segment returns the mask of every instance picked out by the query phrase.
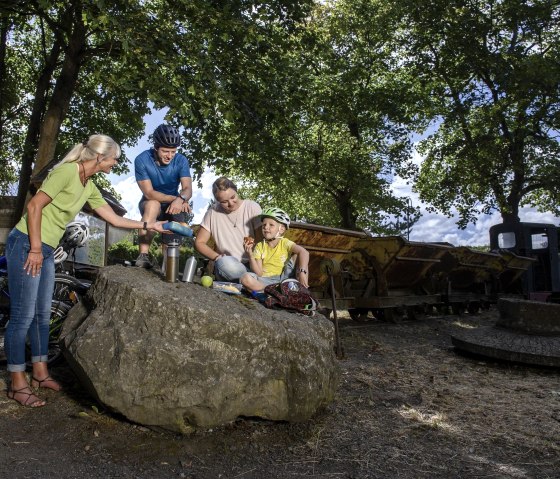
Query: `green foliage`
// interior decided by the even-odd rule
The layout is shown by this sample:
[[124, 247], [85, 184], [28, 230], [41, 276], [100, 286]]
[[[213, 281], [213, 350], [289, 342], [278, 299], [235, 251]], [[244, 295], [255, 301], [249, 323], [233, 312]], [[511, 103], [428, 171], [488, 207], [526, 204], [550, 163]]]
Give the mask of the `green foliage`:
[[392, 56], [390, 25], [396, 20], [387, 16], [380, 1], [363, 2], [362, 8], [356, 10], [356, 2], [342, 1], [330, 5], [316, 4], [311, 12], [289, 4], [286, 17], [279, 22], [266, 6], [254, 11], [250, 1], [238, 9], [214, 7], [211, 18], [216, 18], [221, 28], [221, 36], [210, 35], [216, 24], [201, 16], [193, 26], [204, 45], [186, 37], [184, 46], [207, 56], [211, 69], [197, 70], [192, 83], [188, 75], [182, 74], [183, 95], [167, 95], [171, 115], [179, 122], [189, 126], [187, 134], [192, 152], [192, 165], [209, 165], [243, 183], [245, 192], [265, 205], [275, 203], [287, 209], [293, 216], [331, 226], [379, 230], [390, 214], [395, 214], [404, 207], [403, 201], [393, 197], [390, 188], [391, 175], [405, 164], [411, 146], [403, 122], [416, 121], [403, 95], [408, 81], [403, 77], [396, 79], [398, 63]]
[[[129, 261], [133, 265], [139, 253], [138, 245], [126, 239], [112, 244], [109, 248], [108, 253], [108, 264], [120, 264], [125, 261]], [[199, 266], [202, 266], [204, 259], [194, 249], [192, 241], [186, 241], [179, 247], [179, 271], [183, 271], [186, 260], [194, 254], [197, 258]], [[162, 264], [163, 256], [160, 244], [154, 240], [150, 246], [149, 254], [159, 266]]]
[[469, 246], [470, 249], [481, 252], [490, 252], [490, 246], [488, 245], [476, 245], [474, 246]]
[[111, 265], [112, 264], [121, 263], [125, 261], [134, 262], [137, 257], [139, 253], [138, 246], [131, 242], [126, 240], [121, 240], [110, 245], [108, 252], [108, 264]]
[[[38, 109], [40, 120], [53, 108], [62, 107], [62, 122], [54, 137], [57, 157], [93, 132], [107, 133], [122, 143], [134, 144], [143, 132], [142, 118], [148, 111], [148, 102], [169, 109], [168, 120], [181, 127], [195, 176], [209, 166], [243, 184], [244, 192], [264, 205], [278, 204], [298, 219], [338, 227], [364, 229], [377, 233], [401, 231], [403, 213], [416, 220], [417, 213], [408, 212], [406, 199], [395, 197], [390, 187], [395, 173], [411, 178], [422, 199], [444, 214], [460, 213], [460, 227], [497, 208], [505, 219], [516, 219], [520, 205], [528, 204], [560, 214], [559, 113], [559, 5], [543, 0], [533, 2], [494, 0], [467, 3], [457, 0], [343, 0], [316, 2], [311, 0], [231, 1], [187, 0], [43, 1], [13, 2], [0, 17], [6, 54], [0, 64], [0, 168], [0, 192], [6, 192], [25, 168], [26, 148], [38, 149], [33, 134], [32, 112]], [[419, 172], [411, 160], [411, 134], [425, 131], [429, 125], [433, 132], [417, 148], [426, 157]], [[57, 105], [52, 93], [68, 83], [67, 104]], [[64, 74], [67, 65], [78, 65], [76, 82], [69, 81]], [[116, 173], [126, 172], [130, 166], [126, 157], [115, 168]], [[94, 179], [100, 186], [111, 188], [104, 176]], [[84, 44], [80, 46], [75, 33], [84, 32]], [[41, 81], [45, 87], [44, 105], [41, 101]]]
[[394, 7], [403, 12], [403, 29], [407, 34], [403, 41], [402, 55], [407, 58], [407, 66], [434, 101], [429, 112], [438, 123], [435, 133], [422, 142], [419, 151], [426, 156], [415, 186], [422, 199], [432, 204], [434, 209], [449, 215], [456, 209], [460, 214], [459, 226], [464, 228], [470, 222], [475, 222], [480, 214], [499, 210], [505, 220], [518, 220], [520, 206], [530, 205], [559, 214], [560, 173], [558, 132], [560, 127], [560, 31], [558, 27], [560, 8], [557, 4], [546, 1], [527, 2], [517, 1], [484, 1], [473, 3], [443, 0], [397, 2]]
[[[64, 2], [47, 0], [43, 2], [26, 2], [26, 8], [12, 7], [2, 19], [10, 27], [6, 47], [6, 74], [0, 83], [1, 92], [0, 113], [2, 130], [0, 134], [0, 160], [3, 167], [0, 173], [0, 191], [4, 192], [18, 176], [25, 145], [36, 150], [37, 141], [30, 132], [43, 126], [29, 121], [36, 109], [44, 119], [48, 108], [62, 108], [63, 116], [54, 141], [56, 145], [55, 157], [60, 157], [71, 147], [96, 132], [108, 134], [121, 143], [134, 144], [143, 133], [144, 126], [142, 118], [148, 111], [149, 92], [157, 91], [166, 73], [163, 66], [160, 72], [153, 64], [153, 57], [163, 50], [162, 57], [171, 57], [177, 42], [165, 43], [164, 32], [177, 32], [175, 20], [164, 13], [168, 2], [161, 0], [146, 2], [123, 0], [107, 3], [101, 0]], [[51, 95], [58, 89], [64, 92], [70, 102], [58, 105]], [[127, 172], [129, 163], [126, 154], [113, 170], [116, 174]], [[76, 65], [78, 78], [75, 85], [64, 69], [68, 65]], [[85, 31], [85, 46], [75, 45], [75, 31]], [[43, 156], [35, 158], [36, 170], [42, 168], [50, 159]], [[43, 96], [36, 93], [47, 82], [45, 102], [41, 104]], [[104, 179], [94, 179], [98, 183], [111, 191], [110, 185]]]

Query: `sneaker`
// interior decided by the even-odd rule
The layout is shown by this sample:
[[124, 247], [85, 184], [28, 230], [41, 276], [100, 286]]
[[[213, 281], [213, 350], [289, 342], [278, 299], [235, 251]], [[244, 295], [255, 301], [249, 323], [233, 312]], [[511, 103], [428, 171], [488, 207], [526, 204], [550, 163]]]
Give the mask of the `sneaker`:
[[262, 291], [252, 291], [251, 294], [251, 296], [259, 301], [259, 302], [264, 303], [264, 302], [267, 298], [267, 294]]
[[144, 253], [140, 253], [135, 262], [135, 266], [138, 267], [149, 269], [153, 266], [151, 262], [148, 254]]

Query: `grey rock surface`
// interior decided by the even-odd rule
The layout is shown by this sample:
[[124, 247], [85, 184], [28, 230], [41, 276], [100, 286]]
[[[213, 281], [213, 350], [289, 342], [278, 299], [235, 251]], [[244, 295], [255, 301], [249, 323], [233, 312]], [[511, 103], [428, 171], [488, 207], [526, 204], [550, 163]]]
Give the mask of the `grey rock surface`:
[[523, 334], [515, 331], [499, 327], [481, 327], [474, 329], [466, 329], [452, 333], [452, 343], [457, 348], [472, 353], [498, 359], [540, 366], [560, 367], [560, 337]]
[[156, 273], [138, 268], [112, 266], [103, 269], [88, 294], [85, 304], [74, 307], [66, 321], [61, 337], [66, 359], [80, 379], [103, 404], [137, 423], [183, 433], [231, 422], [239, 417], [258, 417], [271, 420], [304, 421], [333, 400], [340, 372], [334, 353], [334, 330], [331, 321], [320, 315], [311, 318], [287, 312], [270, 310], [247, 298], [227, 295], [192, 283], [166, 283]]

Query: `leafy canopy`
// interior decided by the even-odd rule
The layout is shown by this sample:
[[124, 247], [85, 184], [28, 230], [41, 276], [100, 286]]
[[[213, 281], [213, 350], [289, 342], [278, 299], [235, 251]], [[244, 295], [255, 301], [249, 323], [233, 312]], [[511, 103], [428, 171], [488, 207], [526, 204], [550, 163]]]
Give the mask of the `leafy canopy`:
[[401, 2], [395, 7], [403, 11], [403, 27], [402, 56], [420, 84], [436, 100], [429, 114], [437, 121], [437, 131], [421, 143], [419, 150], [425, 157], [415, 187], [421, 198], [432, 205], [433, 209], [450, 215], [455, 208], [460, 214], [459, 226], [464, 228], [470, 222], [475, 222], [480, 214], [499, 209], [505, 221], [519, 220], [519, 206], [530, 205], [559, 214], [560, 173], [558, 132], [560, 125], [560, 55], [560, 7], [557, 2], [517, 0], [513, 1], [491, 0], [472, 2], [431, 0]]

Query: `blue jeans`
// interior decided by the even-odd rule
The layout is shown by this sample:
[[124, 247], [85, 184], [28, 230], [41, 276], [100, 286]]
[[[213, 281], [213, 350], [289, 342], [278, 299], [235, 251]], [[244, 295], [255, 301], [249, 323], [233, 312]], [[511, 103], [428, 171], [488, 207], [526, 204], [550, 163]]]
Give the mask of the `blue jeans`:
[[284, 268], [281, 275], [271, 276], [265, 277], [261, 277], [252, 272], [247, 273], [260, 282], [266, 286], [272, 284], [278, 283], [286, 279], [294, 277], [294, 273], [295, 265], [293, 259], [289, 259], [285, 264]]
[[23, 267], [30, 249], [29, 236], [14, 228], [8, 236], [6, 247], [6, 254], [8, 266], [8, 285], [10, 296], [10, 319], [5, 333], [4, 344], [7, 361], [7, 371], [12, 372], [26, 371], [25, 357], [26, 337], [29, 336], [32, 357], [31, 362], [46, 362], [48, 357], [49, 326], [51, 314], [51, 305], [54, 289], [55, 269], [53, 251], [52, 247], [42, 243], [43, 262], [39, 275], [34, 277], [28, 274]]
[[239, 278], [248, 272], [248, 267], [237, 259], [231, 256], [222, 256], [215, 262], [214, 271], [217, 280], [233, 282], [239, 282]]

